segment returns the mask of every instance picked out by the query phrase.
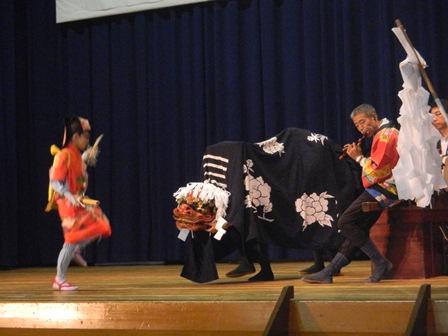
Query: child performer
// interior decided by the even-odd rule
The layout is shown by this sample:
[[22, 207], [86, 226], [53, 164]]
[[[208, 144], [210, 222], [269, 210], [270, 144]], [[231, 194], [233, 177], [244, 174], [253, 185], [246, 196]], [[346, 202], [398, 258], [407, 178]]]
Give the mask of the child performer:
[[[63, 148], [56, 155], [49, 173], [51, 186], [56, 193], [55, 200], [61, 221], [64, 237], [64, 243], [59, 255], [57, 263], [57, 274], [53, 281], [53, 289], [64, 291], [78, 290], [75, 285], [66, 282], [66, 273], [70, 263], [76, 251], [95, 239], [110, 236], [111, 232], [109, 221], [97, 205], [89, 205], [83, 200], [88, 180], [87, 165], [95, 165], [98, 152], [97, 146], [87, 148], [89, 144], [91, 128], [88, 120], [77, 116], [70, 116], [64, 119], [65, 125]], [[81, 151], [88, 150], [81, 156]]]

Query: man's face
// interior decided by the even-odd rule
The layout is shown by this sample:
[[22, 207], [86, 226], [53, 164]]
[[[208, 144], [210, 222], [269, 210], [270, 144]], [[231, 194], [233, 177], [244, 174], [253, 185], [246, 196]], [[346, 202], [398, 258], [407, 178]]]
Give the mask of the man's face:
[[353, 117], [352, 120], [355, 126], [360, 133], [367, 138], [373, 136], [374, 132], [376, 131], [378, 127], [378, 123], [377, 118], [376, 116], [371, 117], [367, 116], [364, 112], [361, 112]]
[[431, 114], [435, 115], [434, 116], [434, 118], [432, 122], [433, 126], [440, 131], [441, 131], [447, 128], [447, 125], [439, 108], [440, 107], [433, 107], [431, 110]]

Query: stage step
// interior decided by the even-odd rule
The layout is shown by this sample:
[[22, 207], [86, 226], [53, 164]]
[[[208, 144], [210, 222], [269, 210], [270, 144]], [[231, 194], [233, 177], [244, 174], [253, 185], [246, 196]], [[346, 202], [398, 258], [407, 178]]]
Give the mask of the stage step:
[[[258, 301], [226, 302], [140, 302], [86, 303], [13, 303], [0, 305], [0, 335], [23, 336], [48, 335], [52, 334], [66, 336], [125, 335], [262, 335], [276, 302]], [[405, 335], [415, 302], [411, 301], [302, 301], [293, 298], [289, 304], [289, 335]], [[429, 301], [428, 318], [428, 335], [448, 335], [448, 301]]]
[[[149, 265], [70, 268], [70, 279], [81, 288], [75, 292], [52, 291], [50, 282], [54, 272], [54, 268], [35, 268], [4, 271], [0, 274], [0, 335], [21, 336], [54, 335], [71, 336], [124, 335], [142, 335], [163, 336], [167, 335], [198, 336], [213, 335], [244, 336], [261, 335], [265, 336], [326, 335], [330, 336], [351, 335], [412, 335], [406, 333], [414, 312], [422, 288], [430, 284], [430, 294], [424, 305], [427, 335], [448, 335], [448, 277], [443, 276], [427, 279], [405, 280], [390, 280], [375, 284], [365, 284], [364, 280], [371, 274], [371, 264], [365, 261], [353, 261], [332, 284], [310, 284], [298, 279], [297, 269], [308, 267], [309, 263], [300, 264], [293, 262], [272, 264], [276, 281], [249, 283], [246, 278], [226, 278], [225, 274], [236, 267], [231, 264], [219, 264], [221, 279], [209, 284], [196, 284], [179, 277], [181, 265]], [[293, 295], [287, 295], [287, 300], [280, 300], [286, 288], [293, 288]], [[98, 287], [98, 283], [107, 278], [107, 286]]]
[[[7, 329], [9, 333], [14, 329], [21, 330], [18, 335], [44, 335], [41, 329], [49, 329], [57, 331], [57, 335], [104, 335], [105, 331], [121, 330], [121, 335], [127, 335], [129, 330], [136, 331], [131, 335], [179, 335], [198, 334], [211, 335], [258, 335], [265, 327], [276, 302], [243, 301], [225, 302], [193, 302], [189, 301], [181, 302], [143, 302], [59, 303], [13, 303], [0, 305], [0, 328], [0, 335], [4, 335]], [[40, 332], [33, 334], [33, 329]]]
[[[410, 319], [414, 303], [413, 301], [403, 302], [394, 301], [388, 302], [357, 302], [353, 301], [339, 302], [303, 302], [294, 300], [290, 307], [290, 335], [351, 335], [404, 335]], [[427, 329], [428, 335], [448, 335], [448, 301], [430, 301], [428, 310]]]

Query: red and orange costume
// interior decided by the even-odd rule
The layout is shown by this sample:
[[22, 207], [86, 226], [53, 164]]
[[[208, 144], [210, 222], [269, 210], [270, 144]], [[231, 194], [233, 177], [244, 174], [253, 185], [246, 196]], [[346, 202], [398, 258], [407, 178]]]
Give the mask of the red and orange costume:
[[[110, 237], [111, 231], [109, 221], [98, 206], [93, 207], [89, 206], [73, 205], [67, 197], [57, 193], [55, 197], [58, 208], [59, 215], [61, 219], [65, 243], [74, 244], [81, 241], [101, 237]], [[56, 155], [54, 163], [50, 170], [50, 181], [60, 181], [66, 184], [70, 193], [74, 195], [83, 195], [87, 187], [88, 177], [86, 166], [82, 159], [80, 151], [71, 143], [70, 143]]]
[[396, 186], [393, 179], [392, 169], [395, 167], [399, 159], [399, 155], [397, 150], [398, 138], [399, 133], [397, 129], [392, 127], [386, 127], [379, 130], [374, 137], [371, 150], [371, 156], [364, 159], [360, 162], [362, 166], [362, 182], [367, 191], [384, 207], [395, 205], [398, 201], [398, 195]]

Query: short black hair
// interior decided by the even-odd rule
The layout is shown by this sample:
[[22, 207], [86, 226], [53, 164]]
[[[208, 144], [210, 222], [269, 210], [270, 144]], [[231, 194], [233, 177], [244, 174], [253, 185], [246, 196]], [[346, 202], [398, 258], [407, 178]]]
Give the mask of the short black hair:
[[83, 129], [80, 121], [78, 116], [74, 115], [70, 115], [65, 118], [64, 121], [66, 135], [65, 139], [65, 143], [63, 145], [65, 147], [72, 138], [74, 134], [81, 134], [83, 133]]
[[[440, 103], [441, 103], [446, 113], [447, 112], [448, 114], [448, 99], [440, 99]], [[433, 101], [432, 101], [430, 105], [431, 109], [435, 107], [439, 107], [438, 106], [435, 100]]]

